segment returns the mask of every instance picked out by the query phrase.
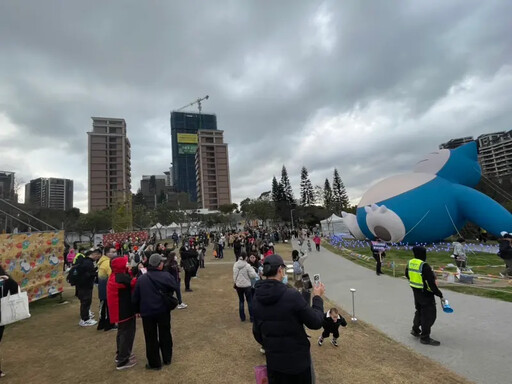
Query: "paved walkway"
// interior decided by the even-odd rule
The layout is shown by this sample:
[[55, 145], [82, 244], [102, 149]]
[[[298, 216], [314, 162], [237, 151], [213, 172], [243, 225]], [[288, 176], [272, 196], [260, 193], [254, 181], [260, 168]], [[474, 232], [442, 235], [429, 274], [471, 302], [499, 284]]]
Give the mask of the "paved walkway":
[[[510, 325], [512, 320], [512, 303], [462, 294], [446, 290], [443, 293], [454, 309], [454, 314], [443, 313], [438, 300], [437, 320], [433, 328], [432, 337], [442, 342], [440, 347], [424, 346], [415, 338], [409, 334], [414, 313], [413, 295], [407, 280], [383, 275], [377, 277], [374, 271], [358, 265], [321, 247], [321, 252], [313, 251], [305, 262], [305, 271], [311, 275], [319, 273], [326, 288], [326, 296], [342, 306], [347, 312], [352, 313], [352, 301], [350, 288], [355, 288], [355, 310], [357, 318], [371, 324], [395, 340], [440, 363], [463, 376], [478, 383], [512, 383], [512, 334]], [[294, 247], [298, 247], [295, 241]]]

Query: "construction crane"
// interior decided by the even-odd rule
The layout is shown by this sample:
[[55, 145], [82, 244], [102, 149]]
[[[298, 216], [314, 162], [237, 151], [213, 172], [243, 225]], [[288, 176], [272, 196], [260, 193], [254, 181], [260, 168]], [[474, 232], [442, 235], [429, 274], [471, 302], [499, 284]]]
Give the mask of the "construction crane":
[[209, 97], [207, 94], [205, 97], [201, 98], [199, 98], [193, 102], [187, 105], [176, 110], [176, 111], [180, 111], [196, 104], [198, 105], [199, 114], [201, 114], [202, 108], [202, 101], [209, 99]]

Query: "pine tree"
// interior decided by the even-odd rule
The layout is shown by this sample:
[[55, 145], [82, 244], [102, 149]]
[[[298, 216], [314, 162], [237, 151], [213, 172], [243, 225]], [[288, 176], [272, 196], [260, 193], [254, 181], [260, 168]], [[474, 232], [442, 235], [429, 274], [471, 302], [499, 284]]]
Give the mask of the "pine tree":
[[347, 210], [350, 208], [350, 201], [343, 182], [341, 180], [340, 186], [341, 184], [341, 209], [342, 211]]
[[333, 196], [332, 190], [328, 179], [325, 180], [324, 189], [324, 206], [327, 210], [331, 211], [332, 210]]
[[284, 199], [283, 200], [287, 202], [290, 206], [294, 207], [295, 205], [295, 200], [293, 195], [293, 191], [288, 177], [287, 171], [284, 165], [283, 164], [282, 171], [281, 179], [280, 183], [282, 188], [283, 194]]
[[334, 211], [339, 213], [341, 210], [341, 179], [337, 170], [338, 169], [334, 169], [333, 181], [332, 186], [332, 207]]
[[349, 209], [349, 199], [344, 185], [339, 174], [337, 169], [334, 169], [333, 184], [332, 192], [333, 196], [333, 208], [335, 212], [339, 213], [343, 210]]
[[315, 205], [315, 201], [314, 190], [311, 182], [309, 178], [308, 177], [306, 187], [308, 202], [309, 200], [309, 205]]
[[279, 201], [279, 195], [280, 189], [279, 184], [277, 181], [276, 177], [274, 176], [272, 180], [272, 187], [271, 192], [272, 200], [275, 202]]
[[303, 166], [302, 170], [301, 171], [301, 186], [300, 184], [301, 192], [301, 205], [304, 206], [310, 206], [314, 204], [314, 199], [313, 188], [310, 180], [309, 180], [307, 168]]
[[324, 190], [321, 186], [317, 185], [315, 185], [313, 194], [314, 198], [314, 205], [321, 206], [323, 206], [324, 200]]

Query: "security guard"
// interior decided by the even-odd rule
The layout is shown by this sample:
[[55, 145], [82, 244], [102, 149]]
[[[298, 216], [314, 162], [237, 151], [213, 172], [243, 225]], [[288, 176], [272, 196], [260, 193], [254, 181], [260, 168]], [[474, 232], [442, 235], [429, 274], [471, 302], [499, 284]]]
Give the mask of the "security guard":
[[413, 291], [416, 311], [415, 314], [411, 334], [416, 337], [420, 337], [420, 343], [435, 346], [439, 346], [440, 342], [430, 338], [431, 329], [436, 319], [436, 307], [435, 296], [439, 296], [443, 300], [443, 296], [436, 284], [435, 275], [430, 266], [426, 262], [426, 249], [420, 245], [413, 247], [414, 258], [409, 261], [405, 272]]

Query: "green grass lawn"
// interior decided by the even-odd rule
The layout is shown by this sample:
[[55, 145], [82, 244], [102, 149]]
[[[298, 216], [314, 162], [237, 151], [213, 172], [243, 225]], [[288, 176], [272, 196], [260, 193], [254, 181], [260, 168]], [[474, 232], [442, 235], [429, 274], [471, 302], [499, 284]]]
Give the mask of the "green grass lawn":
[[[473, 253], [469, 252], [468, 257], [469, 265], [475, 273], [486, 275], [498, 275], [504, 267], [503, 260], [495, 254], [490, 253], [478, 252]], [[512, 302], [512, 287], [503, 287], [497, 288], [479, 287], [475, 285], [470, 286], [449, 284], [443, 284], [443, 289], [448, 289], [457, 292], [498, 299], [505, 301]], [[383, 262], [382, 269], [383, 273], [391, 276], [400, 277], [404, 276], [406, 264], [412, 258], [412, 251], [400, 249], [393, 249], [386, 252], [386, 257]], [[370, 269], [375, 269], [375, 261], [369, 248], [351, 248], [341, 249], [330, 244], [325, 241], [321, 244], [332, 252], [349, 259], [358, 264], [366, 267]], [[434, 269], [445, 268], [447, 264], [455, 264], [454, 260], [450, 257], [451, 252], [439, 250], [438, 252], [431, 252], [427, 253], [427, 261]], [[362, 258], [356, 255], [360, 255], [367, 256]], [[393, 262], [395, 267], [392, 268]]]

